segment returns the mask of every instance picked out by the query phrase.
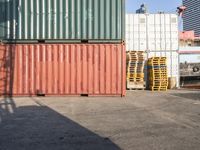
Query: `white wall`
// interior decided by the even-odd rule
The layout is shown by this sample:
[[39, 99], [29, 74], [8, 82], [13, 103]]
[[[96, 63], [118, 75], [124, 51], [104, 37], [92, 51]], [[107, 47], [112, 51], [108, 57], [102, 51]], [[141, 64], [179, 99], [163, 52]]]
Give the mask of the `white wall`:
[[179, 35], [178, 28], [178, 16], [175, 14], [126, 14], [126, 47], [127, 51], [133, 50], [136, 51], [177, 51], [179, 47], [178, 45], [179, 43], [178, 33]]
[[183, 63], [187, 62], [188, 63], [200, 63], [200, 54], [181, 54], [180, 57], [180, 62]]

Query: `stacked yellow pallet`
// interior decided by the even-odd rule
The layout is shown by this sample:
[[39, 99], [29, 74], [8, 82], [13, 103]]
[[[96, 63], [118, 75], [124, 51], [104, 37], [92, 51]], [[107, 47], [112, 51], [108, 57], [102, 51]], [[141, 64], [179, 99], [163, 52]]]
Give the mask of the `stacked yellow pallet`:
[[145, 55], [144, 52], [136, 51], [130, 51], [128, 52], [127, 53], [127, 89], [131, 89], [135, 90], [140, 89], [145, 89], [144, 74]]
[[167, 66], [167, 58], [165, 57], [153, 57], [148, 60], [148, 71], [149, 85], [149, 89], [153, 91], [167, 91], [168, 83]]

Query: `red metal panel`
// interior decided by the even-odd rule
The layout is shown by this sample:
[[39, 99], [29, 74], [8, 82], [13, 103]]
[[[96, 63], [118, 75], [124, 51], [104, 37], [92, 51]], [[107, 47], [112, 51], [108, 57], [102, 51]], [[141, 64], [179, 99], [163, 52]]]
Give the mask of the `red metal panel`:
[[195, 39], [195, 35], [194, 31], [182, 31], [184, 32], [179, 32], [179, 38], [182, 40], [194, 40]]
[[198, 51], [193, 51], [189, 50], [187, 51], [179, 51], [179, 54], [200, 54], [200, 50]]
[[125, 96], [126, 94], [126, 90], [123, 89], [126, 89], [126, 62], [125, 64], [126, 60], [126, 53], [124, 52], [122, 52], [122, 63], [123, 61], [122, 65], [122, 69], [121, 67], [122, 71], [122, 79], [121, 83], [122, 81], [121, 86], [122, 96]]
[[91, 45], [89, 45], [88, 48], [88, 93], [91, 94], [92, 94], [94, 90], [93, 87], [94, 83], [93, 82], [94, 78], [93, 69], [93, 48], [95, 48]]
[[0, 94], [3, 95], [30, 96], [39, 94], [52, 95], [79, 95], [83, 94], [104, 96], [109, 95], [125, 96], [125, 68], [126, 66], [125, 48], [124, 44], [20, 44], [14, 45], [0, 45]]
[[105, 51], [104, 47], [100, 47], [100, 93], [105, 93], [105, 72], [104, 74], [105, 70]]

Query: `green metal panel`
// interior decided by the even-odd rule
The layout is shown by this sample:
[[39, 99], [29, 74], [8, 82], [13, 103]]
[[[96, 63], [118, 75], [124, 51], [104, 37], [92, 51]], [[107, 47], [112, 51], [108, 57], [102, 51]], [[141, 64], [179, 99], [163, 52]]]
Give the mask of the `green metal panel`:
[[5, 28], [6, 30], [5, 25], [5, 7], [3, 6], [3, 2], [0, 0], [0, 39], [6, 38], [5, 37]]
[[0, 15], [0, 38], [3, 40], [69, 40], [103, 40], [123, 41], [125, 31], [124, 26], [125, 20], [125, 0], [0, 0], [0, 13], [3, 15]]

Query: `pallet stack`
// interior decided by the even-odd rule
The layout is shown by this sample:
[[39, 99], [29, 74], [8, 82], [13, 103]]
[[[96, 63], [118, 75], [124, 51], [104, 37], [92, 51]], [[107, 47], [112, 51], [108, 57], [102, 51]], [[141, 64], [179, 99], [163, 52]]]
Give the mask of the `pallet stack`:
[[132, 90], [143, 90], [145, 89], [144, 74], [145, 55], [144, 52], [138, 51], [131, 51], [127, 52], [127, 89]]
[[167, 58], [165, 57], [153, 57], [148, 60], [148, 68], [149, 88], [152, 91], [167, 91], [168, 83], [167, 66]]

